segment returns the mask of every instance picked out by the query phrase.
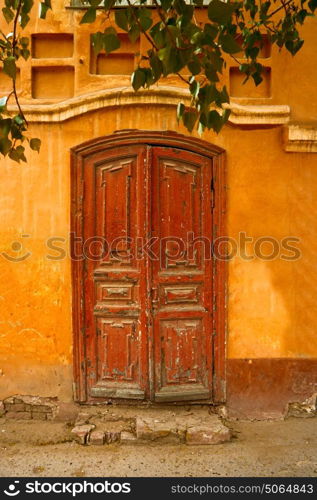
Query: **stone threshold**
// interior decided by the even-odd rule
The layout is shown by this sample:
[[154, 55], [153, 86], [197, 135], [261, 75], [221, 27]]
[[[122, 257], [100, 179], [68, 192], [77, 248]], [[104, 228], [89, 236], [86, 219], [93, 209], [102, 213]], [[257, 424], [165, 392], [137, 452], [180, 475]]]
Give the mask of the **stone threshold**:
[[133, 412], [105, 410], [94, 413], [80, 412], [74, 427], [71, 432], [77, 442], [82, 445], [101, 445], [115, 443], [129, 445], [152, 443], [159, 444], [169, 443], [178, 444], [184, 443], [190, 445], [213, 445], [228, 442], [231, 438], [231, 433], [228, 427], [224, 425], [219, 416], [208, 412], [207, 408], [197, 410], [192, 408], [187, 410], [178, 409], [178, 411], [155, 409], [151, 411], [144, 409], [138, 411], [139, 415], [133, 415]]

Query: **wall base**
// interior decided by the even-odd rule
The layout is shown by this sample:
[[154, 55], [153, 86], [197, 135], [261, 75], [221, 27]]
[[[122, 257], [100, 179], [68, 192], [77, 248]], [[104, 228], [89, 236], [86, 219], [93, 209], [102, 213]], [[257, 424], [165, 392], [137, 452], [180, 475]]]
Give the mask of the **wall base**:
[[270, 418], [281, 418], [287, 414], [289, 403], [301, 403], [305, 401], [317, 392], [317, 359], [295, 359], [280, 358], [276, 359], [227, 359], [227, 411], [229, 417], [242, 419], [247, 418], [263, 419]]

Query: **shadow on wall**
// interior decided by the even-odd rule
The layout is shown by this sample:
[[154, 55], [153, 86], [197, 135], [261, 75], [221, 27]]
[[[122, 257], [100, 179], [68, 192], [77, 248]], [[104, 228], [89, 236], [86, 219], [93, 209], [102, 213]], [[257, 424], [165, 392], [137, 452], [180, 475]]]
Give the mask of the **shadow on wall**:
[[[315, 304], [317, 293], [317, 243], [313, 230], [317, 216], [317, 185], [314, 181], [315, 168], [312, 156], [296, 154], [286, 156], [272, 141], [274, 137], [271, 133], [271, 144], [267, 142], [265, 150], [257, 150], [254, 158], [251, 150], [247, 168], [236, 167], [235, 159], [228, 155], [229, 177], [228, 181], [229, 189], [228, 199], [229, 209], [229, 234], [235, 237], [240, 230], [252, 238], [272, 237], [279, 241], [288, 236], [300, 238], [300, 242], [294, 245], [302, 252], [300, 258], [292, 261], [283, 260], [280, 256], [273, 260], [256, 259], [247, 261], [237, 257], [229, 264], [229, 351], [227, 388], [229, 411], [236, 416], [275, 417], [285, 413], [288, 402], [302, 402], [317, 391], [317, 345], [316, 341], [317, 311]], [[263, 254], [271, 254], [272, 244], [262, 245]], [[252, 243], [247, 246], [247, 256], [252, 255]]]

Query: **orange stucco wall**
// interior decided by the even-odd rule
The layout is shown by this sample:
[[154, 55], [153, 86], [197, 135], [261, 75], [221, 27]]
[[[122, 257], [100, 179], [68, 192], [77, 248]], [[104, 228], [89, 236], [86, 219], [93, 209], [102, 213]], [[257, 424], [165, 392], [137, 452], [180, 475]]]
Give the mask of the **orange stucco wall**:
[[[186, 135], [186, 130], [176, 124], [175, 107], [164, 105], [136, 105], [100, 109], [57, 123], [30, 123], [30, 134], [43, 140], [40, 154], [28, 151], [28, 163], [19, 165], [8, 160], [1, 160], [0, 177], [0, 270], [1, 274], [0, 315], [0, 399], [16, 393], [58, 396], [66, 401], [72, 399], [71, 263], [68, 254], [70, 222], [70, 149], [86, 140], [111, 133], [115, 130], [130, 128], [154, 130], [176, 130]], [[220, 135], [205, 133], [203, 138], [226, 149], [227, 187], [227, 234], [236, 239], [241, 231], [254, 238], [269, 236], [280, 240], [287, 236], [297, 236], [301, 241], [296, 245], [301, 253], [301, 259], [291, 262], [277, 258], [271, 261], [256, 259], [250, 261], [234, 258], [228, 265], [228, 358], [317, 358], [317, 309], [315, 305], [317, 293], [317, 241], [314, 233], [317, 217], [317, 184], [316, 179], [317, 155], [312, 153], [286, 153], [283, 148], [282, 126], [249, 126], [227, 125]], [[310, 123], [317, 115], [317, 73], [316, 68], [317, 20], [311, 18], [304, 29], [305, 44], [303, 50], [294, 59], [284, 52], [281, 56], [274, 50], [270, 59], [272, 70], [272, 96], [259, 99], [240, 98], [240, 104], [288, 104], [291, 109], [291, 122]], [[111, 88], [128, 85], [128, 76], [95, 76], [88, 73], [87, 25], [77, 29], [75, 21], [79, 16], [78, 12], [64, 10], [62, 0], [55, 0], [55, 14], [49, 14], [47, 21], [34, 20], [29, 27], [30, 32], [75, 33], [73, 59], [66, 63], [75, 67], [74, 95], [81, 95], [106, 87]], [[49, 104], [49, 99], [31, 99], [31, 62], [21, 65], [21, 95], [24, 103]], [[46, 246], [50, 237], [65, 238], [60, 244], [67, 254], [61, 260], [51, 260], [58, 254]], [[30, 251], [29, 257], [19, 262], [9, 260], [23, 255]], [[41, 66], [50, 65], [53, 61], [43, 60]], [[21, 242], [22, 248], [18, 251], [17, 246], [14, 242]]]

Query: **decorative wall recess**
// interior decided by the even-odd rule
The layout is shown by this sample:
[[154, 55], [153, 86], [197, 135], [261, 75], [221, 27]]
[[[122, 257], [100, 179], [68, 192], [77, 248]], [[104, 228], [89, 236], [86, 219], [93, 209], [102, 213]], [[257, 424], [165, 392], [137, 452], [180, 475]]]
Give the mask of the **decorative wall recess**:
[[[243, 83], [246, 77], [245, 74], [239, 71], [239, 63], [242, 64], [247, 62], [244, 55], [244, 51], [238, 52], [235, 56], [239, 61], [230, 65], [229, 70], [229, 92], [231, 97], [247, 100], [250, 99], [262, 99], [271, 98], [273, 93], [272, 90], [272, 58], [271, 60], [272, 52], [272, 46], [267, 36], [264, 36], [263, 40], [263, 44], [262, 48], [258, 42], [254, 46], [259, 48], [258, 60], [263, 66], [262, 76], [263, 80], [261, 85], [256, 86], [252, 78]], [[237, 43], [242, 46], [242, 37], [237, 37]]]
[[95, 73], [99, 75], [128, 75], [132, 73], [134, 69], [134, 54], [108, 54], [110, 55], [102, 54], [98, 54], [96, 61]]
[[73, 34], [62, 33], [60, 34], [39, 34], [32, 34], [32, 58], [69, 58], [73, 57], [73, 49], [74, 45], [73, 40]]
[[238, 67], [231, 67], [229, 72], [230, 78], [230, 94], [232, 97], [245, 98], [267, 98], [271, 97], [271, 68], [267, 67], [263, 68], [262, 76], [263, 80], [260, 86], [255, 86], [253, 79], [251, 77], [246, 83], [242, 84], [245, 79], [245, 74], [241, 73]]
[[36, 99], [63, 99], [73, 97], [74, 93], [74, 68], [69, 66], [60, 67], [50, 66], [44, 66], [40, 67], [32, 67], [32, 97]]
[[109, 54], [102, 52], [96, 55], [92, 47], [91, 46], [90, 69], [90, 73], [100, 75], [129, 75], [134, 71], [136, 57], [139, 50], [139, 40], [134, 43], [130, 42], [127, 34], [119, 34], [121, 45], [119, 49], [116, 52]]

